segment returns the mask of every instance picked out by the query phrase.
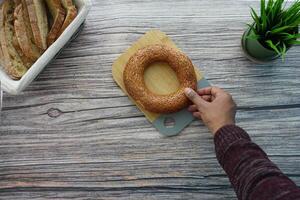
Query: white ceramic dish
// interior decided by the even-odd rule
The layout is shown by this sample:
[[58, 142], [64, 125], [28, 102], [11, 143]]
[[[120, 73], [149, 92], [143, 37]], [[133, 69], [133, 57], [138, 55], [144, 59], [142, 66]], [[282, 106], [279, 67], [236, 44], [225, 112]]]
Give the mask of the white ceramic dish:
[[[89, 11], [91, 7], [91, 0], [73, 0], [78, 10], [78, 15], [73, 21], [66, 29], [64, 32], [43, 54], [32, 66], [20, 80], [14, 80], [10, 78], [0, 66], [0, 78], [2, 90], [8, 93], [13, 94], [18, 94], [24, 90], [38, 75], [55, 57], [60, 51], [71, 39], [74, 34], [78, 31], [85, 20]], [[1, 90], [0, 92], [0, 101], [1, 99]], [[0, 0], [1, 4], [3, 0]], [[1, 101], [0, 104], [1, 106]]]

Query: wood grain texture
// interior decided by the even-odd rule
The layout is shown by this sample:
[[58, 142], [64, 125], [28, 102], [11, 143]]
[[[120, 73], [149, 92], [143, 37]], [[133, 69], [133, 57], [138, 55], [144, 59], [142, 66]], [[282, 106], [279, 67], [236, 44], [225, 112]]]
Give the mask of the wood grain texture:
[[238, 124], [247, 130], [253, 139], [269, 154], [271, 159], [300, 186], [300, 151], [299, 147], [300, 139], [300, 66], [300, 48], [296, 47], [290, 50], [285, 63], [280, 61], [267, 65], [256, 65], [245, 59], [240, 48], [240, 38], [250, 19], [249, 6], [258, 6], [258, 0], [217, 0], [213, 1], [193, 0], [178, 1], [170, 0], [112, 0], [110, 1], [95, 1], [82, 33], [38, 78], [25, 92], [18, 96], [5, 95], [0, 125], [0, 199], [79, 199], [212, 199], [237, 199], [223, 171], [218, 164], [214, 152], [213, 141], [207, 129], [200, 122], [193, 122], [180, 136], [172, 138], [162, 138], [141, 113], [127, 98], [112, 79], [111, 67], [115, 59], [120, 55], [135, 41], [147, 31], [151, 29], [160, 29], [168, 34], [182, 50], [190, 56], [196, 66], [200, 66], [212, 84], [220, 86], [231, 92], [239, 105]]

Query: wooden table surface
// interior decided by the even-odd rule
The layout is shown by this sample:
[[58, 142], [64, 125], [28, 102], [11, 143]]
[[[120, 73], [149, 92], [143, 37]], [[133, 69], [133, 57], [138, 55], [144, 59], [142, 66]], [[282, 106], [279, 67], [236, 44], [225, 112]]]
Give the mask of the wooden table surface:
[[212, 83], [228, 90], [234, 97], [238, 105], [237, 123], [247, 130], [253, 139], [269, 154], [270, 158], [293, 180], [300, 186], [300, 48], [296, 46], [290, 50], [285, 63], [279, 61], [266, 65], [257, 65], [245, 59], [240, 48], [240, 40], [245, 27], [245, 23], [250, 22], [249, 6], [258, 7], [258, 0], [216, 0], [212, 1], [196, 0], [142, 0], [123, 0], [95, 1], [81, 35], [49, 66], [39, 76], [21, 95], [15, 96], [5, 95], [0, 125], [0, 199], [10, 200], [29, 199], [187, 199], [236, 199], [234, 192], [224, 172], [216, 160], [212, 137], [202, 123], [195, 121], [177, 137], [163, 138], [128, 99], [114, 82], [111, 73], [111, 67], [114, 60], [148, 30], [159, 29], [167, 33], [206, 75], [207, 79]]

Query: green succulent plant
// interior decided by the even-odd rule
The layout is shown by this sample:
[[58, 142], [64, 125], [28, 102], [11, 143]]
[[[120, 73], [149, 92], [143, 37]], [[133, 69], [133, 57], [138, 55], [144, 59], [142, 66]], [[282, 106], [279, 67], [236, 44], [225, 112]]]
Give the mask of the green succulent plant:
[[258, 40], [263, 46], [276, 52], [284, 59], [287, 51], [292, 45], [300, 44], [299, 37], [300, 39], [300, 34], [298, 33], [298, 29], [300, 22], [300, 1], [298, 0], [294, 2], [287, 8], [285, 0], [269, 0], [267, 3], [265, 0], [261, 0], [260, 17], [257, 13], [252, 7], [251, 10], [251, 15], [255, 23], [247, 25], [251, 28], [253, 34], [252, 34], [247, 38]]

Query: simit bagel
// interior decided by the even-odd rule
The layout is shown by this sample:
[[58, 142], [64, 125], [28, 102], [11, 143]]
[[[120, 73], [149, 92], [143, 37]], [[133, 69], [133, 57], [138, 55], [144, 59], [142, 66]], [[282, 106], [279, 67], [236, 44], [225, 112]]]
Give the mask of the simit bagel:
[[[136, 54], [131, 57], [125, 67], [123, 75], [124, 84], [127, 91], [130, 96], [135, 100], [138, 105], [151, 112], [158, 113], [171, 113], [176, 112], [189, 105], [189, 101], [184, 93], [184, 89], [188, 87], [193, 89], [197, 89], [197, 80], [193, 65], [190, 59], [184, 54], [180, 51], [165, 45], [152, 45], [145, 48], [138, 50]], [[146, 87], [144, 79], [144, 73], [147, 67], [153, 63], [161, 61], [168, 63], [170, 67], [174, 70], [177, 75], [178, 79], [180, 83], [179, 89], [175, 92], [167, 95], [159, 95], [152, 92]]]

